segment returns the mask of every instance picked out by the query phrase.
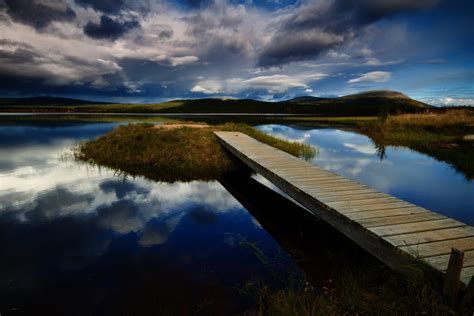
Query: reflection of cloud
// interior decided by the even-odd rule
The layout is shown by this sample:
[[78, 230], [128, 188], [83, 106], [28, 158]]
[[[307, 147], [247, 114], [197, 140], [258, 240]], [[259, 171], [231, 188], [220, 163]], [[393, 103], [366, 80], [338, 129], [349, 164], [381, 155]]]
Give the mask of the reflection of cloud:
[[373, 145], [369, 144], [364, 144], [364, 145], [348, 143], [343, 143], [344, 146], [348, 148], [353, 149], [359, 152], [364, 154], [371, 155], [375, 154], [377, 151], [377, 150]]
[[138, 242], [141, 246], [146, 247], [163, 244], [168, 240], [170, 233], [172, 233], [180, 222], [184, 215], [183, 213], [178, 213], [167, 219], [163, 221], [152, 220], [147, 223], [145, 227], [142, 231], [141, 236]]
[[271, 125], [264, 125], [259, 127], [260, 130], [273, 136], [287, 141], [294, 142], [303, 143], [307, 143], [310, 138], [311, 138], [311, 134], [309, 133], [298, 133], [296, 134], [292, 133], [292, 128], [285, 126], [278, 125], [274, 125], [270, 124]]
[[102, 208], [100, 208], [96, 211], [99, 213], [98, 218], [98, 222], [105, 227], [113, 230], [118, 233], [125, 234], [134, 231], [139, 231], [143, 226], [143, 220], [140, 216], [139, 212], [138, 205], [129, 200], [120, 200], [113, 203], [109, 206]]
[[165, 226], [149, 228], [148, 229], [148, 225], [143, 231], [141, 238], [139, 240], [139, 244], [144, 247], [148, 247], [165, 243], [168, 239], [169, 231], [167, 227]]
[[139, 194], [146, 194], [149, 192], [145, 188], [137, 186], [134, 182], [127, 181], [113, 180], [114, 179], [102, 182], [99, 186], [101, 190], [102, 190], [106, 193], [114, 192], [117, 198], [121, 198], [125, 197], [128, 193], [135, 192]]
[[[211, 223], [217, 220], [216, 212], [225, 212], [243, 207], [217, 182], [157, 183], [141, 178], [123, 181], [113, 177], [113, 172], [85, 165], [77, 164], [73, 161], [60, 161], [62, 153], [68, 152], [73, 143], [69, 138], [55, 141], [45, 141], [32, 145], [30, 142], [7, 149], [0, 147], [0, 162], [4, 169], [0, 173], [0, 216], [4, 219], [8, 219], [22, 222], [53, 221], [62, 217], [80, 217], [86, 215], [90, 218], [95, 218], [100, 227], [109, 229], [119, 234], [135, 232], [141, 236], [139, 241], [141, 245], [148, 246], [165, 242], [168, 234], [174, 230], [186, 213], [198, 223]], [[162, 223], [158, 230], [154, 231], [158, 226], [147, 226], [150, 221]]]
[[35, 218], [48, 219], [75, 214], [83, 211], [93, 199], [93, 195], [89, 193], [74, 193], [62, 187], [58, 187], [54, 189], [43, 193], [38, 196], [35, 202], [35, 207], [27, 213], [27, 218]]
[[[216, 182], [166, 183], [156, 183], [140, 178], [124, 182], [117, 180], [110, 171], [89, 166], [79, 165], [71, 161], [60, 161], [61, 154], [68, 152], [73, 142], [69, 140], [60, 141], [34, 145], [28, 144], [7, 149], [0, 148], [0, 163], [9, 169], [0, 172], [0, 214], [6, 211], [15, 212], [17, 219], [25, 218], [24, 214], [35, 208], [38, 201], [44, 201], [45, 197], [53, 198], [55, 192], [57, 202], [61, 199], [61, 194], [66, 194], [68, 199], [72, 199], [73, 195], [81, 196], [91, 194], [90, 198], [80, 205], [76, 203], [48, 213], [48, 218], [60, 216], [88, 214], [95, 212], [98, 207], [104, 207], [110, 205], [120, 199], [128, 199], [139, 205], [144, 218], [149, 219], [169, 210], [180, 208], [193, 203], [203, 205], [215, 211], [225, 211], [242, 206], [234, 199]], [[67, 188], [67, 192], [56, 192], [58, 187]]]

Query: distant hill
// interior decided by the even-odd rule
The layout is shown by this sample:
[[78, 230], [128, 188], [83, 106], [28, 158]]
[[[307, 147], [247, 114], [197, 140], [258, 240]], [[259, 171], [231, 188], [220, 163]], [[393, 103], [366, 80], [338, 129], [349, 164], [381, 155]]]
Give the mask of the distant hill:
[[80, 100], [46, 97], [18, 99], [0, 99], [0, 111], [57, 112], [65, 111], [70, 112], [92, 112], [109, 113], [113, 112], [128, 113], [257, 113], [280, 114], [307, 114], [327, 116], [371, 116], [378, 115], [384, 107], [391, 113], [413, 113], [425, 111], [432, 108], [430, 105], [414, 100], [399, 92], [382, 90], [384, 91], [371, 91], [335, 98], [324, 98], [305, 96], [279, 102], [267, 102], [249, 99], [224, 99], [218, 98], [179, 100], [157, 104], [105, 104]]
[[327, 98], [308, 96], [300, 96], [302, 97], [298, 97], [288, 100], [287, 101], [287, 102], [294, 103], [299, 103], [312, 102], [316, 102], [330, 99], [331, 98]]
[[286, 101], [306, 106], [312, 106], [314, 111], [324, 114], [331, 114], [344, 113], [348, 115], [376, 115], [381, 112], [382, 107], [387, 107], [390, 113], [414, 113], [424, 111], [433, 108], [431, 105], [412, 99], [404, 94], [399, 92], [387, 90], [375, 90], [334, 98], [322, 98], [302, 97]]
[[0, 107], [28, 106], [55, 106], [59, 107], [64, 106], [76, 106], [96, 104], [107, 104], [102, 102], [88, 101], [75, 99], [55, 97], [46, 96], [42, 97], [15, 98], [0, 98]]

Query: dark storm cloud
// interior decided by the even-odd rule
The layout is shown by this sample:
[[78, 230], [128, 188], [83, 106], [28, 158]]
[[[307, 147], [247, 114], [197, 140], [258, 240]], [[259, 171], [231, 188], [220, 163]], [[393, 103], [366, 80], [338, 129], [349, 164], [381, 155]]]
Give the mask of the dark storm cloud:
[[125, 0], [75, 0], [76, 3], [82, 6], [87, 7], [92, 7], [94, 10], [99, 11], [110, 14], [115, 14], [117, 13], [124, 8], [125, 4]]
[[322, 2], [309, 2], [299, 7], [285, 18], [270, 42], [263, 50], [258, 61], [258, 66], [274, 66], [294, 61], [303, 60], [313, 57], [330, 48], [343, 43], [355, 37], [362, 27], [398, 13], [428, 8], [436, 4], [439, 0], [403, 1], [387, 0], [364, 0], [355, 2], [348, 0], [334, 0]]
[[54, 21], [69, 21], [76, 18], [76, 14], [69, 6], [66, 1], [61, 0], [55, 1], [47, 1], [37, 2], [29, 0], [4, 0], [4, 4], [7, 14], [14, 20], [24, 24], [30, 25], [39, 30], [44, 28]]
[[135, 20], [123, 22], [123, 23], [115, 21], [106, 15], [102, 15], [101, 18], [100, 23], [98, 24], [91, 22], [87, 23], [84, 28], [84, 33], [90, 37], [97, 39], [115, 40], [121, 37], [126, 33], [132, 29], [140, 26], [139, 22]]

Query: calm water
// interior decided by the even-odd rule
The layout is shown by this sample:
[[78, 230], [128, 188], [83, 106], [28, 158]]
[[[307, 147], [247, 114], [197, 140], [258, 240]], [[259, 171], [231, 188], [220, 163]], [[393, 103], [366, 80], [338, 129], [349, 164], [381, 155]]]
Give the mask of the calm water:
[[[282, 279], [289, 275], [302, 275], [300, 267], [317, 279], [324, 279], [326, 261], [321, 250], [330, 240], [340, 238], [323, 223], [309, 218], [305, 212], [253, 180], [237, 181], [230, 179], [223, 182], [157, 183], [141, 178], [125, 180], [108, 171], [77, 164], [61, 157], [76, 142], [96, 137], [114, 128], [119, 123], [58, 123], [44, 121], [40, 123], [17, 125], [0, 125], [0, 313], [27, 314], [44, 310], [51, 314], [99, 314], [109, 313], [228, 314], [252, 308], [252, 300], [238, 291], [247, 282], [260, 282], [277, 287], [284, 286]], [[309, 142], [319, 148], [320, 154], [314, 159], [315, 163], [381, 190], [474, 225], [474, 186], [448, 166], [429, 157], [404, 149], [387, 148], [384, 161], [379, 159], [375, 148], [365, 136], [333, 129], [301, 129], [278, 125], [264, 125], [259, 129], [281, 137]], [[295, 254], [291, 258], [284, 249], [299, 247], [307, 241], [308, 246], [303, 254], [313, 260], [295, 264]], [[303, 228], [318, 235], [301, 237]]]
[[278, 125], [265, 125], [258, 128], [263, 131], [282, 138], [306, 142], [319, 148], [319, 155], [312, 161], [320, 166], [384, 192], [469, 224], [474, 225], [474, 181], [468, 181], [462, 174], [457, 172], [450, 166], [431, 157], [405, 148], [386, 147], [383, 159], [380, 158], [380, 153], [369, 138], [359, 134], [336, 129], [301, 129]]

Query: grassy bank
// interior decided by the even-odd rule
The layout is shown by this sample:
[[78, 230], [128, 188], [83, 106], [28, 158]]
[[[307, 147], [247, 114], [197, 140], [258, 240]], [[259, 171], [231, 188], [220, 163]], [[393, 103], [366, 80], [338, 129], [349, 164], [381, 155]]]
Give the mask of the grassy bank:
[[432, 114], [408, 114], [396, 116], [391, 116], [374, 121], [359, 124], [359, 131], [371, 137], [379, 147], [390, 146], [404, 146], [429, 155], [453, 165], [458, 171], [462, 173], [469, 179], [474, 179], [474, 165], [472, 162], [474, 155], [474, 141], [470, 140], [468, 135], [474, 135], [474, 111], [470, 110], [451, 110], [444, 113]]
[[[340, 271], [334, 274], [334, 278], [326, 281], [325, 286], [316, 289], [308, 282], [291, 283], [288, 289], [274, 290], [267, 286], [257, 286], [248, 292], [257, 298], [258, 310], [253, 311], [254, 315], [288, 316], [293, 315], [411, 315], [452, 315], [463, 314], [461, 310], [455, 311], [444, 303], [439, 293], [441, 289], [421, 280], [409, 280], [386, 269], [374, 267], [372, 271], [368, 273], [366, 268], [362, 272], [356, 271], [346, 264]], [[384, 282], [380, 279], [384, 277]]]
[[259, 140], [296, 156], [308, 159], [314, 156], [316, 152], [314, 148], [305, 144], [282, 140], [263, 133], [247, 125], [229, 124], [211, 126], [204, 128], [182, 127], [170, 129], [166, 128], [158, 128], [150, 124], [135, 124], [119, 127], [97, 139], [80, 144], [75, 149], [75, 158], [81, 161], [108, 167], [134, 176], [139, 175], [158, 181], [170, 181], [214, 180], [226, 173], [234, 171], [238, 168], [238, 164], [230, 158], [218, 143], [213, 131], [219, 130], [226, 131], [237, 131], [245, 133]]

